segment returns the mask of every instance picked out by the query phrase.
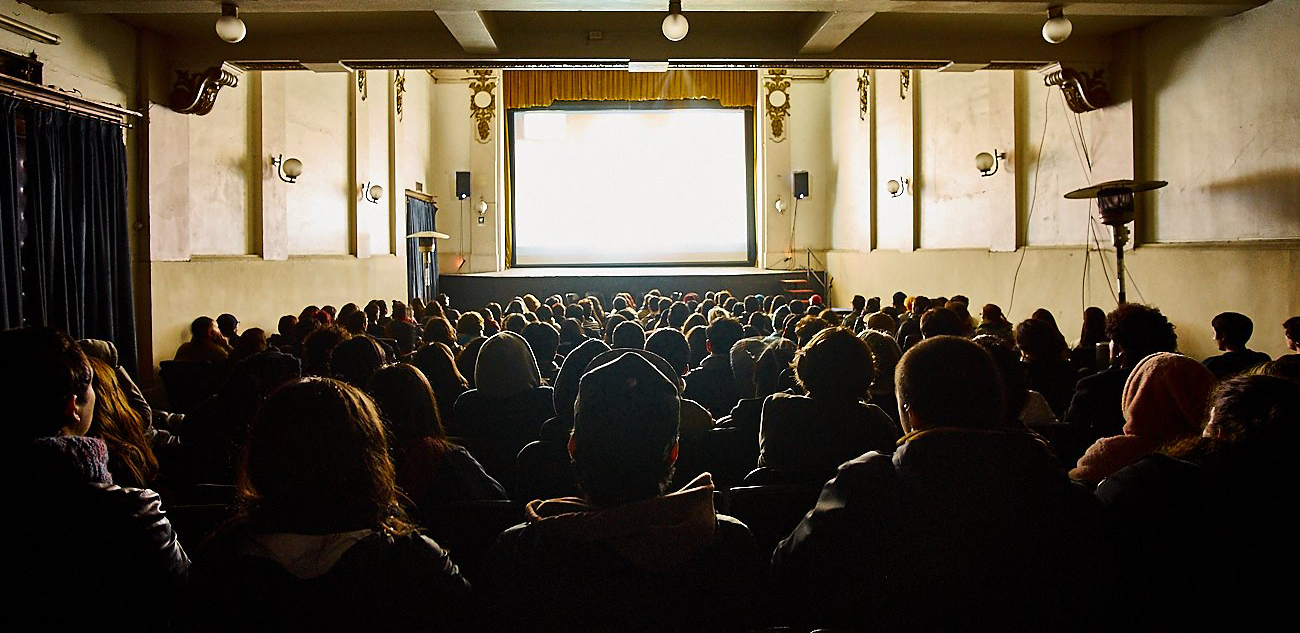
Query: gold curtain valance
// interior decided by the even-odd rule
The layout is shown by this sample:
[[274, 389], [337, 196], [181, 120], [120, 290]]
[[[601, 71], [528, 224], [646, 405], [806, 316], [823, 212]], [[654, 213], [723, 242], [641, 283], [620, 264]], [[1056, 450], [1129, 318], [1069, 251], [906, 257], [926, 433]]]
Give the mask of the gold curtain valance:
[[757, 72], [750, 70], [673, 70], [663, 73], [635, 73], [619, 70], [505, 70], [503, 74], [503, 101], [507, 109], [549, 106], [556, 101], [646, 101], [696, 99], [716, 99], [725, 107], [755, 107], [757, 91]]

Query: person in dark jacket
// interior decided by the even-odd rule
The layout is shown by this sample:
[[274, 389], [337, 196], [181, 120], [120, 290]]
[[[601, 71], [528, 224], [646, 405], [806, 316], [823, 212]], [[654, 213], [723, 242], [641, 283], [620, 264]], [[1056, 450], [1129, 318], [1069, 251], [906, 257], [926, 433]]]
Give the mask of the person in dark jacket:
[[1204, 433], [1174, 444], [1111, 475], [1096, 491], [1107, 508], [1120, 550], [1120, 572], [1114, 577], [1125, 581], [1125, 617], [1144, 630], [1267, 630], [1292, 617], [1290, 584], [1278, 580], [1291, 576], [1300, 557], [1290, 516], [1294, 497], [1294, 448], [1300, 440], [1300, 386], [1276, 376], [1250, 375], [1227, 379], [1216, 388]]
[[1106, 335], [1110, 338], [1112, 366], [1080, 380], [1065, 414], [1061, 419], [1068, 427], [1068, 438], [1058, 444], [1057, 453], [1065, 463], [1072, 464], [1098, 439], [1121, 434], [1125, 422], [1121, 408], [1121, 399], [1124, 386], [1134, 367], [1145, 357], [1156, 352], [1175, 352], [1177, 348], [1177, 336], [1171, 323], [1157, 308], [1136, 303], [1124, 303], [1106, 315]]
[[698, 368], [687, 374], [684, 396], [703, 405], [715, 419], [728, 415], [740, 398], [740, 391], [730, 364], [730, 352], [735, 343], [744, 337], [743, 328], [737, 319], [731, 318], [718, 318], [708, 325], [706, 330], [708, 355], [701, 362]]
[[12, 483], [4, 542], [5, 609], [0, 621], [6, 630], [167, 630], [170, 609], [184, 580], [190, 562], [161, 506], [159, 497], [153, 490], [117, 487], [108, 469], [109, 454], [104, 441], [85, 436], [92, 423], [96, 400], [90, 364], [78, 344], [57, 329], [25, 328], [0, 332], [0, 396], [6, 404], [8, 416], [0, 432], [5, 480]]
[[1105, 610], [1098, 603], [1105, 553], [1099, 501], [1069, 480], [1043, 443], [1028, 433], [1003, 430], [1003, 397], [999, 374], [989, 354], [967, 339], [942, 336], [924, 340], [905, 354], [897, 371], [897, 391], [905, 435], [893, 456], [871, 452], [845, 464], [823, 490], [817, 504], [774, 554], [772, 571], [777, 595], [793, 621], [808, 628], [827, 627], [885, 631], [936, 630], [1094, 630], [1096, 622], [1089, 615]]
[[679, 491], [664, 495], [677, 455], [679, 396], [673, 381], [640, 355], [630, 351], [587, 372], [581, 380], [569, 448], [584, 497], [532, 501], [526, 507], [527, 522], [505, 531], [490, 551], [479, 586], [485, 608], [492, 612], [495, 631], [709, 631], [748, 630], [756, 583], [761, 579], [758, 554], [746, 526], [714, 511], [712, 480], [704, 474]]
[[1217, 347], [1224, 353], [1204, 360], [1204, 365], [1220, 380], [1231, 377], [1255, 366], [1270, 361], [1269, 355], [1247, 348], [1246, 345], [1253, 333], [1253, 323], [1250, 318], [1243, 314], [1235, 312], [1224, 312], [1215, 316], [1212, 321]]
[[1066, 357], [1067, 344], [1060, 332], [1049, 322], [1037, 319], [1027, 319], [1016, 325], [1014, 333], [1015, 343], [1019, 347], [1028, 380], [1027, 387], [1041, 394], [1047, 401], [1054, 415], [1058, 417], [1063, 416], [1072, 398], [1079, 376]]
[[864, 403], [874, 376], [874, 365], [871, 349], [848, 328], [837, 327], [820, 330], [795, 356], [794, 367], [799, 384], [809, 395], [772, 394], [764, 401], [759, 436], [760, 450], [758, 466], [779, 471], [782, 480], [794, 483], [821, 486], [832, 477], [839, 465], [868, 451], [891, 452], [900, 434], [892, 420], [877, 406]]
[[263, 404], [253, 424], [239, 479], [240, 514], [219, 529], [198, 553], [192, 572], [182, 631], [265, 631], [462, 630], [469, 587], [444, 549], [408, 524], [398, 506], [398, 490], [382, 423], [374, 403], [357, 388], [329, 378], [308, 378], [281, 388]]

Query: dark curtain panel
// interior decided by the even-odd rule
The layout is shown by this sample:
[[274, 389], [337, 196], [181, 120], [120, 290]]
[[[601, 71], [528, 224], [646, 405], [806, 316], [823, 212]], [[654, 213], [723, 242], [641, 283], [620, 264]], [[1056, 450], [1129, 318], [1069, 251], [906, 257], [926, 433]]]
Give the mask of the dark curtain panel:
[[18, 170], [19, 155], [17, 137], [17, 101], [0, 95], [0, 150], [6, 158], [6, 167], [0, 175], [0, 329], [16, 328], [22, 325], [22, 285], [20, 220]]
[[[426, 289], [422, 254], [418, 250], [417, 240], [406, 239], [408, 290], [411, 297], [419, 297], [426, 301], [437, 295], [438, 273], [438, 264], [437, 260], [438, 240], [434, 240], [434, 248], [430, 263], [431, 291]], [[407, 235], [420, 231], [435, 230], [436, 204], [410, 196], [406, 196]]]
[[114, 342], [125, 367], [135, 370], [136, 349], [126, 205], [127, 201], [126, 155], [121, 128], [113, 124], [54, 110], [34, 109], [28, 128], [27, 240], [24, 245], [27, 268], [25, 309], [28, 321], [62, 328], [75, 338], [98, 338]]

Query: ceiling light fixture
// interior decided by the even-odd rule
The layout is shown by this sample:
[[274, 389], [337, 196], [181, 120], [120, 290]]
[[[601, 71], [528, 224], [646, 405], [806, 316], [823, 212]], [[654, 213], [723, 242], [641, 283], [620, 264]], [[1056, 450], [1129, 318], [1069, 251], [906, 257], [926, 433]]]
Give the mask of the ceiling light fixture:
[[689, 22], [682, 13], [681, 4], [681, 0], [670, 0], [669, 5], [669, 13], [664, 19], [662, 23], [662, 31], [665, 37], [671, 41], [680, 41], [688, 34], [689, 28]]
[[1049, 18], [1044, 24], [1042, 30], [1042, 35], [1045, 40], [1052, 44], [1059, 44], [1065, 41], [1072, 34], [1072, 23], [1063, 13], [1063, 8], [1060, 6], [1053, 6], [1048, 9]]
[[229, 43], [238, 43], [245, 38], [247, 31], [245, 24], [238, 16], [238, 6], [232, 3], [222, 3], [222, 15], [216, 22], [215, 29], [220, 38]]

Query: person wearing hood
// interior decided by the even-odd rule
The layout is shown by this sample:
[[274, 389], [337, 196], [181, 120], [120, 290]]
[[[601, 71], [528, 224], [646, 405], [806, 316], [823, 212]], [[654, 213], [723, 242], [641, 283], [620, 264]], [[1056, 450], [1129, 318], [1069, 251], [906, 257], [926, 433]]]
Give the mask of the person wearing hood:
[[632, 351], [588, 371], [581, 379], [568, 448], [583, 496], [533, 501], [526, 505], [526, 522], [504, 531], [490, 552], [479, 585], [484, 603], [494, 613], [498, 630], [689, 631], [747, 630], [761, 571], [752, 536], [743, 524], [714, 510], [712, 478], [703, 474], [681, 490], [665, 495], [677, 456], [680, 400], [675, 384], [644, 357]]
[[553, 388], [542, 385], [540, 372], [532, 349], [522, 336], [508, 331], [503, 331], [485, 340], [478, 353], [474, 369], [475, 387], [459, 395], [453, 410], [459, 436], [470, 439], [473, 452], [488, 473], [513, 493], [517, 455], [524, 446], [539, 438], [540, 425], [554, 415]]
[[1165, 352], [1158, 352], [1145, 358], [1136, 365], [1125, 384], [1122, 397], [1122, 409], [1125, 421], [1122, 434], [1097, 440], [1084, 454], [1069, 475], [1074, 479], [1096, 484], [1117, 471], [1160, 449], [1164, 444], [1199, 434], [1215, 379], [1213, 374], [1200, 363], [1186, 356]]

